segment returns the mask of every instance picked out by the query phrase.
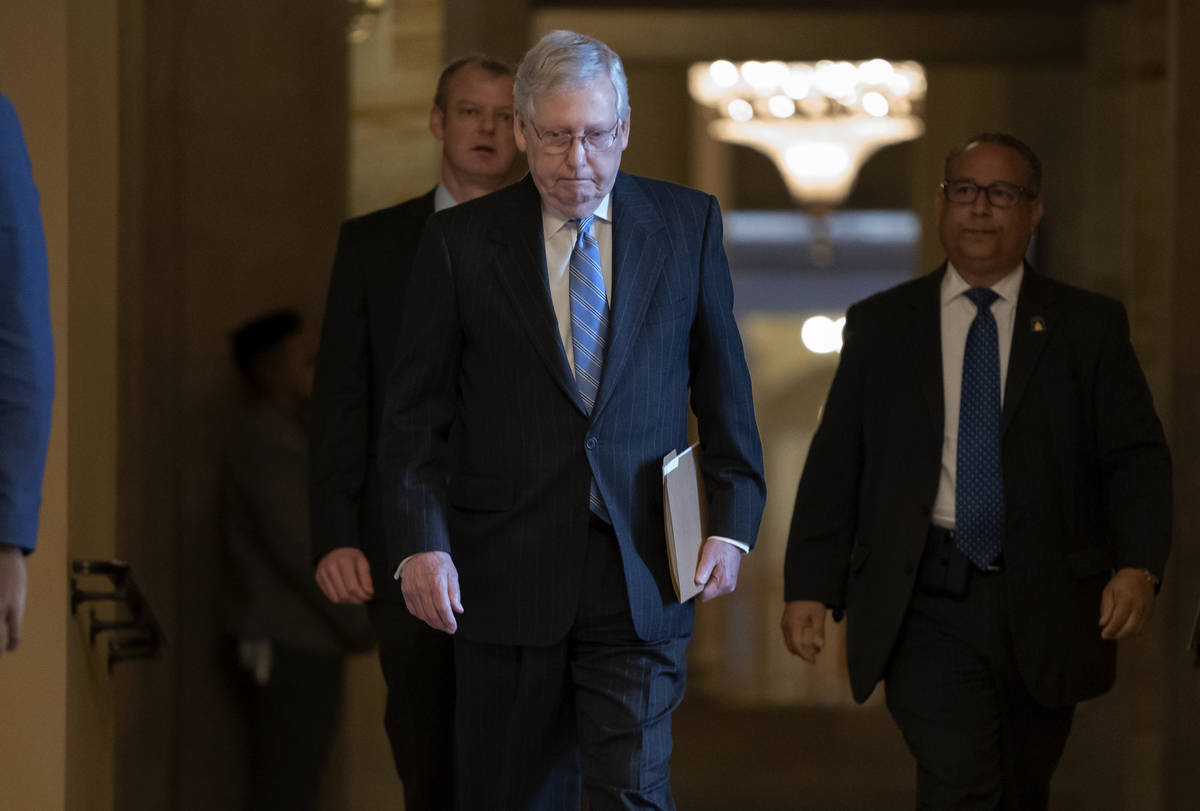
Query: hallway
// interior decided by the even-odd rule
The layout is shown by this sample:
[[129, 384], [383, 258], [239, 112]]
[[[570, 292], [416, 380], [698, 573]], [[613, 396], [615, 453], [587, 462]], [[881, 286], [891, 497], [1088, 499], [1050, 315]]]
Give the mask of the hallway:
[[[689, 696], [675, 716], [675, 748], [672, 779], [678, 808], [684, 811], [874, 811], [911, 808], [915, 778], [913, 766], [903, 740], [883, 706], [844, 708], [739, 708], [720, 706], [698, 696]], [[1127, 803], [1121, 794], [1124, 763], [1121, 768], [1105, 768], [1118, 742], [1111, 739], [1116, 710], [1112, 696], [1082, 705], [1076, 714], [1074, 729], [1053, 784], [1051, 811], [1133, 811], [1154, 806], [1144, 797]]]

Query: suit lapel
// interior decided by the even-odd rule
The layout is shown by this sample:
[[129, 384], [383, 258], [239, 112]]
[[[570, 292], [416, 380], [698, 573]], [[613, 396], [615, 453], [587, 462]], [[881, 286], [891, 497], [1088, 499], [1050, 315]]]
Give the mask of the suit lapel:
[[1031, 267], [1026, 267], [1019, 294], [1013, 329], [1006, 381], [1002, 421], [1002, 430], [1006, 431], [1025, 391], [1047, 339], [1055, 328], [1054, 305], [1050, 289]]
[[945, 273], [944, 263], [939, 269], [927, 275], [911, 288], [910, 305], [913, 309], [911, 324], [912, 355], [916, 364], [916, 380], [928, 407], [928, 413], [934, 416], [936, 425], [940, 429], [944, 422], [944, 377], [942, 367], [941, 326], [941, 304], [940, 297], [941, 283]]
[[419, 220], [423, 223], [430, 216], [434, 213], [437, 187], [433, 187], [435, 188], [418, 198], [418, 202], [412, 211], [412, 217]]
[[592, 414], [600, 411], [609, 398], [629, 357], [637, 334], [648, 307], [652, 292], [666, 264], [667, 253], [666, 240], [654, 237], [666, 227], [661, 214], [627, 174], [620, 173], [614, 185], [612, 201], [614, 218], [612, 236], [613, 283], [609, 337], [601, 380]]
[[531, 179], [528, 175], [513, 191], [513, 196], [503, 202], [500, 216], [489, 232], [489, 238], [497, 245], [496, 261], [498, 277], [532, 342], [553, 378], [580, 410], [584, 411], [573, 375], [567, 364], [550, 295], [545, 261], [540, 198]]
[[[421, 238], [425, 224], [434, 212], [436, 187], [410, 204], [405, 204], [402, 210], [403, 216], [398, 227], [394, 233], [394, 238], [399, 241], [401, 245], [409, 245], [408, 251], [410, 256], [414, 255]], [[390, 262], [384, 260], [379, 263], [388, 268], [388, 272], [393, 272]]]

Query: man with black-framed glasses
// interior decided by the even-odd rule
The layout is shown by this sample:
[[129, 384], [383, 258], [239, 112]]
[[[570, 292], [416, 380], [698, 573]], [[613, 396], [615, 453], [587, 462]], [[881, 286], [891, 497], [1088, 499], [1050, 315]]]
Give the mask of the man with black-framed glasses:
[[668, 567], [662, 499], [662, 457], [688, 445], [688, 404], [697, 417], [709, 503], [709, 531], [694, 578], [706, 600], [734, 590], [742, 556], [755, 541], [764, 499], [761, 453], [716, 199], [700, 192], [619, 172], [631, 128], [628, 92], [621, 59], [599, 40], [558, 30], [535, 44], [516, 73], [514, 134], [531, 170], [521, 183], [430, 218], [416, 259], [383, 424], [379, 456], [394, 520], [387, 541], [410, 612], [454, 638], [458, 682], [456, 738], [459, 808], [525, 809], [609, 808], [673, 808], [669, 779], [672, 712], [682, 699], [694, 606], [676, 600]]
[[888, 707], [917, 761], [917, 804], [919, 808], [1045, 809], [1052, 775], [1066, 743], [1076, 703], [1106, 692], [1114, 682], [1116, 640], [1136, 635], [1150, 618], [1170, 545], [1171, 460], [1147, 385], [1129, 340], [1128, 320], [1120, 302], [1042, 277], [1023, 258], [1042, 215], [1040, 160], [1028, 146], [1010, 135], [985, 132], [949, 153], [937, 195], [937, 225], [948, 261], [933, 273], [859, 302], [848, 311], [842, 355], [798, 490], [785, 565], [784, 641], [792, 652], [811, 662], [822, 650], [827, 609], [847, 618], [847, 655], [854, 696], [863, 702], [882, 679]]

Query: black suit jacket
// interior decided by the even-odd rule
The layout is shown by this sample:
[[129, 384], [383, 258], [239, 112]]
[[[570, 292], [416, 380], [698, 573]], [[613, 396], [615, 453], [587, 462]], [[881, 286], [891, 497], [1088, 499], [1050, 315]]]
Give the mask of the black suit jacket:
[[[1017, 664], [1033, 696], [1044, 705], [1066, 705], [1094, 696], [1110, 688], [1115, 674], [1115, 642], [1101, 640], [1097, 624], [1101, 592], [1114, 569], [1137, 566], [1162, 575], [1170, 541], [1171, 487], [1169, 454], [1145, 379], [1133, 352], [1124, 307], [1114, 300], [1048, 279], [1027, 268], [1018, 298], [1003, 407], [1003, 467], [1006, 515], [1004, 584]], [[799, 487], [785, 565], [785, 598], [818, 600], [847, 612], [847, 658], [855, 697], [864, 701], [880, 678], [904, 618], [927, 533], [940, 470], [944, 411], [940, 333], [940, 286], [945, 268], [857, 303], [848, 311], [842, 355]]]
[[719, 207], [711, 195], [620, 173], [613, 188], [613, 285], [609, 339], [600, 386], [592, 414], [585, 413], [562, 345], [548, 287], [538, 193], [530, 178], [486, 197], [437, 214], [429, 221], [405, 300], [400, 346], [391, 380], [380, 452], [394, 524], [388, 540], [391, 564], [422, 550], [451, 551], [460, 576], [464, 609], [457, 632], [480, 642], [533, 645], [561, 640], [574, 619], [585, 561], [589, 479], [594, 476], [609, 510], [621, 552], [633, 624], [642, 639], [662, 638], [690, 630], [693, 606], [676, 603], [668, 570], [662, 512], [661, 459], [669, 451], [686, 447], [688, 398], [698, 419], [710, 505], [710, 533], [754, 543], [764, 500], [761, 453], [742, 345], [732, 312], [732, 286], [723, 248]]
[[377, 598], [403, 600], [399, 587], [388, 569], [380, 482], [375, 458], [380, 417], [397, 337], [402, 296], [424, 225], [434, 209], [434, 190], [420, 197], [350, 220], [342, 225], [328, 294], [317, 359], [312, 407], [309, 470], [313, 552], [316, 559], [337, 547], [356, 546], [364, 550], [370, 562]]

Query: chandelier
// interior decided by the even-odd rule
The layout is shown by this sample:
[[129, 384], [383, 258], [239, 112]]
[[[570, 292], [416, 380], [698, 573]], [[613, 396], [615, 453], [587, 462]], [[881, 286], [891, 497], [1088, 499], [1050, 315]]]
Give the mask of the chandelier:
[[346, 35], [348, 44], [354, 45], [361, 44], [369, 39], [374, 31], [380, 16], [384, 9], [387, 0], [347, 0], [350, 7], [347, 22]]
[[816, 62], [748, 61], [737, 64], [726, 60], [693, 64], [689, 71], [689, 93], [695, 101], [715, 111], [716, 116], [708, 125], [709, 134], [721, 141], [752, 147], [767, 155], [779, 169], [795, 202], [819, 214], [845, 201], [863, 163], [881, 147], [918, 138], [925, 130], [920, 116], [926, 91], [925, 70], [917, 63], [874, 59], [857, 63], [827, 60]]

